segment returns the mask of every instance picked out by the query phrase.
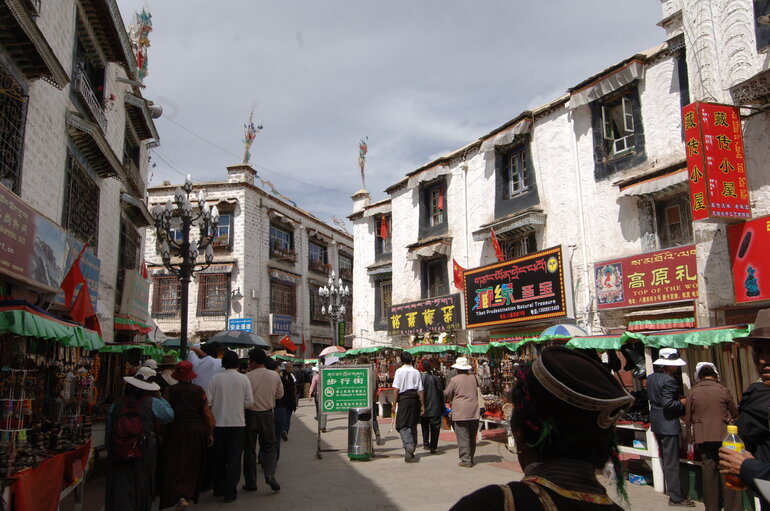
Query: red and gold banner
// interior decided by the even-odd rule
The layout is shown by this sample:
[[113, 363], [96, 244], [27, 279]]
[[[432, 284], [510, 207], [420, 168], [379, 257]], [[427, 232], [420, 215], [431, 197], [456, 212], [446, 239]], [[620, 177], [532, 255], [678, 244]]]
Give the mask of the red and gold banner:
[[689, 245], [625, 258], [595, 263], [595, 287], [599, 309], [621, 308], [693, 300], [698, 297], [697, 271], [695, 245]]
[[770, 249], [770, 215], [746, 222], [728, 226], [727, 231], [727, 236], [731, 262], [736, 303], [752, 302], [770, 299], [770, 258], [767, 254]]
[[739, 108], [733, 106], [709, 103], [696, 102], [683, 107], [682, 112], [690, 187], [690, 196], [692, 216], [693, 221], [702, 220], [723, 221], [733, 219], [746, 219], [751, 217]]

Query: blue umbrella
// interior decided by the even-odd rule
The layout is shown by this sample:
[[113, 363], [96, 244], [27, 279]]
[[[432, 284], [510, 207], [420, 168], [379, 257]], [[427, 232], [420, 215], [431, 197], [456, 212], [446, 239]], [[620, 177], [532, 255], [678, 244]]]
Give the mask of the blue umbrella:
[[578, 336], [585, 336], [589, 335], [586, 331], [576, 325], [568, 324], [556, 324], [558, 325], [553, 325], [545, 329], [540, 335], [541, 337], [546, 335], [555, 336], [573, 337]]
[[178, 347], [180, 346], [180, 338], [167, 338], [166, 340], [161, 343], [161, 346], [165, 348]]

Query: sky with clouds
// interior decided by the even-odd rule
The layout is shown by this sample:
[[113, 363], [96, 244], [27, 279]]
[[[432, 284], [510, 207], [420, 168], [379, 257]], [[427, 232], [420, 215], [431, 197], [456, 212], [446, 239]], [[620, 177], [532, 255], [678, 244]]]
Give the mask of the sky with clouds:
[[226, 180], [226, 166], [242, 162], [244, 126], [253, 107], [255, 124], [264, 125], [251, 148], [251, 163], [261, 178], [273, 183], [278, 191], [324, 221], [346, 217], [353, 211], [350, 196], [362, 187], [358, 163], [358, 141], [367, 135], [366, 186], [374, 201], [387, 198], [383, 190], [423, 164], [475, 140], [529, 108], [548, 102], [588, 77], [665, 39], [665, 32], [655, 24], [662, 18], [659, 0], [552, 0], [526, 1], [496, 0], [390, 0], [386, 2], [335, 0], [227, 0], [219, 2], [192, 0], [117, 0], [125, 23], [134, 23], [134, 13], [144, 7], [152, 14], [153, 27], [144, 97], [162, 105], [164, 113], [156, 122], [162, 144], [152, 153], [153, 175], [150, 184], [181, 183], [188, 172], [196, 182]]

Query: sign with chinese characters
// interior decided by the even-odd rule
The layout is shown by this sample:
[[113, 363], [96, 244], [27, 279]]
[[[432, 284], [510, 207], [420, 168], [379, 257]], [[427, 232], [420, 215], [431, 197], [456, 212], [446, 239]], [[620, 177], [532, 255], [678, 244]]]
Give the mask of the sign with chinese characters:
[[348, 413], [349, 408], [372, 408], [372, 382], [371, 367], [367, 365], [333, 365], [331, 366], [321, 366], [319, 380], [320, 384], [319, 393], [321, 397], [321, 411], [328, 414], [333, 413]]
[[235, 318], [229, 319], [228, 326], [228, 330], [239, 330], [243, 331], [252, 332], [253, 330], [253, 322], [252, 318]]
[[269, 335], [290, 335], [292, 328], [292, 316], [286, 315], [274, 314], [270, 313], [269, 316]]
[[770, 258], [767, 253], [770, 249], [770, 215], [742, 223], [731, 225], [727, 227], [727, 237], [733, 276], [733, 282], [736, 303], [751, 302], [770, 299]]
[[682, 108], [682, 112], [689, 177], [691, 209], [693, 221], [702, 220], [722, 221], [734, 219], [746, 219], [751, 218], [739, 108], [733, 106], [709, 103], [694, 102]]
[[698, 295], [696, 255], [695, 244], [625, 258], [594, 263], [595, 287], [599, 309], [609, 309], [694, 300]]
[[461, 328], [461, 307], [459, 293], [445, 296], [432, 298], [419, 301], [400, 304], [390, 306], [388, 311], [389, 327], [389, 335], [414, 335], [426, 332], [444, 332]]
[[568, 272], [564, 265], [562, 247], [556, 247], [500, 263], [464, 271], [466, 320], [467, 328], [524, 322], [539, 319], [569, 316], [573, 316], [571, 290]]

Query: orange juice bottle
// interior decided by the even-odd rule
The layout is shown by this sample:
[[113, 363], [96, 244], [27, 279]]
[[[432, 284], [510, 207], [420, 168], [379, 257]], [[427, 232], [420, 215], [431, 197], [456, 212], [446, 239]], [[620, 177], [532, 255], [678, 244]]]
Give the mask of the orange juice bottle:
[[[723, 441], [722, 446], [735, 451], [742, 452], [746, 449], [743, 441], [738, 435], [738, 427], [735, 425], [727, 425], [727, 435]], [[746, 484], [737, 476], [730, 474], [725, 474], [725, 485], [729, 488], [736, 490], [742, 490], [747, 488]]]

